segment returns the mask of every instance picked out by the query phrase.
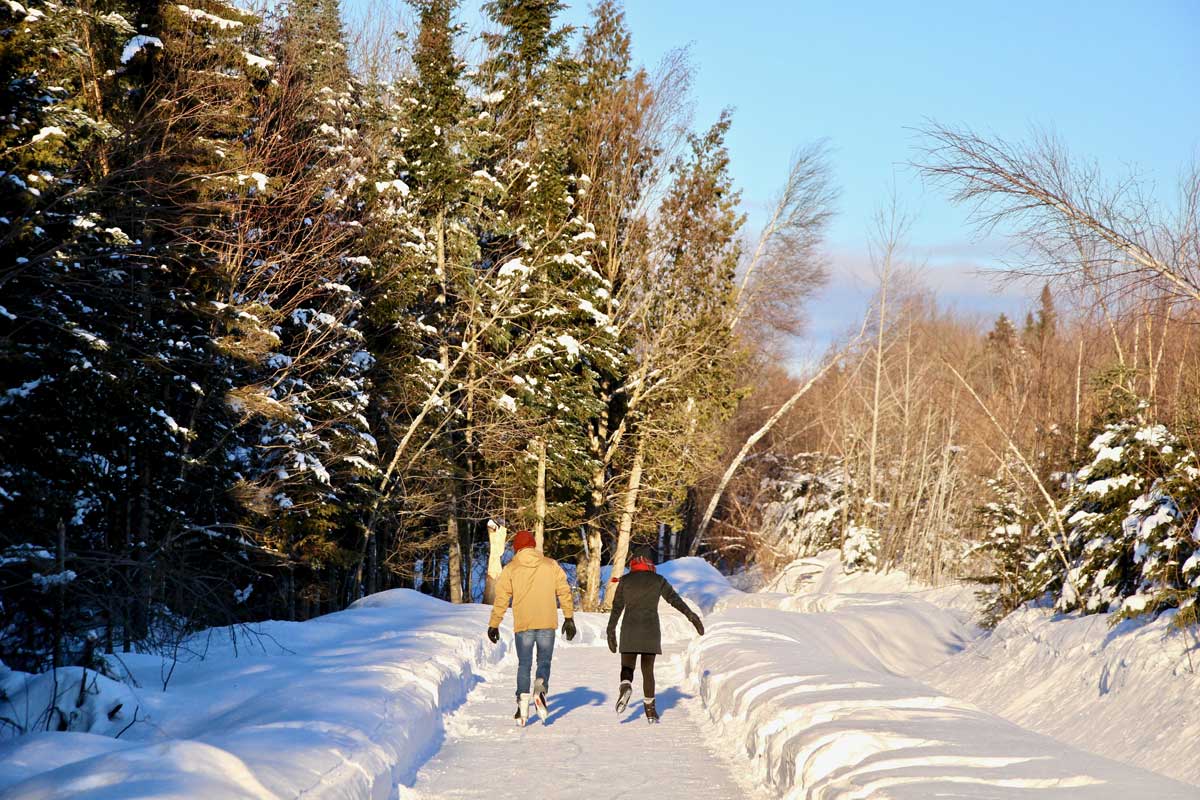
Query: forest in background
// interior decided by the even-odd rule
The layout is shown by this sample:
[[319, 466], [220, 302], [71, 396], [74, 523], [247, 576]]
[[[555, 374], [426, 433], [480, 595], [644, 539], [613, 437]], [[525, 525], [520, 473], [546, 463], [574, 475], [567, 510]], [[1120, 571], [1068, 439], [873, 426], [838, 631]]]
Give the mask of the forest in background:
[[821, 151], [804, 151], [796, 162], [786, 212], [753, 253], [743, 253], [741, 199], [728, 174], [727, 114], [696, 130], [690, 125], [689, 66], [680, 52], [652, 71], [634, 66], [620, 6], [602, 1], [582, 30], [560, 26], [558, 2], [486, 4], [487, 31], [464, 31], [449, 0], [413, 1], [410, 30], [382, 32], [378, 18], [348, 37], [337, 0], [298, 0], [254, 14], [218, 1], [194, 5], [106, 0], [82, 5], [8, 4], [0, 63], [15, 78], [3, 90], [0, 189], [4, 209], [0, 318], [0, 570], [4, 588], [0, 659], [17, 670], [102, 662], [100, 654], [132, 649], [171, 650], [196, 628], [269, 618], [306, 619], [386, 588], [413, 586], [456, 602], [488, 594], [490, 578], [472, 568], [504, 548], [503, 529], [531, 528], [550, 556], [575, 563], [583, 607], [598, 607], [601, 562], [621, 568], [632, 539], [686, 527], [696, 482], [719, 458], [723, 426], [745, 391], [747, 366], [795, 326], [800, 301], [821, 282], [815, 249], [831, 198]]
[[81, 6], [35, 1], [1, 8], [4, 130], [0, 131], [0, 578], [0, 662], [28, 672], [72, 663], [103, 668], [102, 654], [134, 649], [174, 653], [196, 628], [266, 619], [308, 619], [384, 589], [409, 586], [457, 602], [488, 595], [487, 576], [474, 569], [505, 546], [493, 519], [534, 531], [550, 556], [574, 563], [583, 607], [599, 608], [601, 565], [621, 572], [632, 541], [658, 542], [662, 557], [697, 552], [728, 566], [774, 567], [835, 546], [850, 567], [901, 567], [933, 583], [964, 576], [993, 583], [991, 619], [1048, 591], [1063, 608], [1136, 614], [1178, 606], [1191, 621], [1198, 587], [1195, 315], [1200, 292], [1200, 180], [1186, 176], [1177, 206], [1155, 207], [1136, 182], [1111, 183], [1050, 140], [1018, 146], [932, 126], [919, 167], [1025, 246], [1012, 267], [1047, 283], [1026, 321], [980, 320], [942, 307], [906, 259], [902, 211], [882, 214], [874, 250], [880, 291], [866, 316], [800, 381], [781, 365], [826, 270], [819, 245], [836, 196], [821, 145], [799, 149], [762, 231], [748, 232], [724, 141], [732, 116], [693, 126], [684, 52], [649, 70], [633, 64], [620, 5], [601, 1], [586, 28], [571, 31], [556, 22], [560, 2], [487, 2], [487, 30], [465, 31], [450, 0], [417, 0], [401, 36], [385, 14], [347, 32], [337, 0], [295, 0], [254, 14], [218, 1], [187, 5], [106, 0]]
[[[1180, 625], [1195, 626], [1200, 581], [1200, 373], [1200, 172], [1185, 170], [1172, 203], [1155, 200], [1154, 187], [1138, 178], [1105, 176], [1093, 163], [1072, 157], [1062, 142], [1039, 133], [1018, 144], [935, 123], [923, 131], [925, 144], [913, 166], [971, 210], [982, 230], [1007, 232], [1015, 245], [1003, 272], [979, 279], [1017, 281], [1034, 290], [1025, 319], [983, 319], [939, 304], [936, 291], [925, 286], [904, 242], [909, 221], [894, 203], [879, 214], [872, 246], [878, 288], [860, 329], [773, 435], [760, 460], [740, 477], [744, 521], [726, 546], [751, 554], [770, 571], [796, 558], [839, 547], [848, 568], [902, 568], [935, 585], [958, 577], [983, 583], [984, 621], [993, 624], [1026, 601], [1048, 601], [1061, 610], [1112, 614], [1113, 621], [1171, 609]], [[792, 383], [777, 375], [773, 396], [786, 397]]]

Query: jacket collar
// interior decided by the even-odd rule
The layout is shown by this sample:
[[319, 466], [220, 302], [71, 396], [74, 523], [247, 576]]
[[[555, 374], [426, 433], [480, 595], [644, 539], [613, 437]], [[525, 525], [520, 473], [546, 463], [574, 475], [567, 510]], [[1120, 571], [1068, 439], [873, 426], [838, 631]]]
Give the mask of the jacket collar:
[[540, 565], [544, 557], [543, 552], [534, 548], [531, 547], [527, 548], [523, 548], [515, 553], [512, 560], [524, 567], [531, 567]]

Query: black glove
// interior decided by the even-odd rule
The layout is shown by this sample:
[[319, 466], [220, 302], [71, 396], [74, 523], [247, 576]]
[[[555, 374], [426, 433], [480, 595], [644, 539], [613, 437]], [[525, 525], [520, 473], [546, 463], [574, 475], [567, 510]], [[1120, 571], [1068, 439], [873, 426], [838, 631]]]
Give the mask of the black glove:
[[496, 627], [489, 627], [487, 631], [487, 635], [489, 639], [493, 644], [498, 642], [500, 638], [499, 629]]
[[610, 629], [607, 633], [608, 645], [611, 652], [615, 654], [618, 649], [618, 644], [616, 632]]
[[575, 637], [577, 633], [576, 626], [572, 618], [567, 617], [564, 621], [562, 628], [562, 631], [568, 641], [572, 641]]
[[702, 622], [699, 617], [695, 617], [692, 621], [697, 631], [698, 635], [704, 636], [705, 631], [704, 626]]

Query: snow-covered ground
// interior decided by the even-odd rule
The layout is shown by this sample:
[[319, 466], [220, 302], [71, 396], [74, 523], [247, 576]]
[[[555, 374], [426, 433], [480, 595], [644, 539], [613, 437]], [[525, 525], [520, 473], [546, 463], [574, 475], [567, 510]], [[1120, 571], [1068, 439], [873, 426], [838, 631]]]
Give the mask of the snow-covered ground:
[[[1050, 609], [1025, 607], [1008, 616], [990, 634], [975, 628], [977, 587], [958, 583], [932, 590], [910, 581], [902, 572], [845, 574], [834, 552], [793, 563], [756, 595], [733, 599], [735, 604], [757, 603], [794, 610], [829, 609], [845, 603], [891, 595], [909, 608], [914, 601], [924, 601], [920, 624], [927, 625], [940, 617], [944, 626], [956, 619], [961, 625], [957, 634], [966, 640], [965, 648], [948, 650], [927, 669], [901, 670], [955, 698], [966, 700], [1009, 721], [1087, 751], [1200, 786], [1200, 642], [1196, 629], [1182, 630], [1173, 624], [1174, 611], [1164, 612], [1155, 619], [1127, 620], [1113, 626], [1109, 615], [1056, 614]], [[916, 643], [923, 639], [909, 635], [901, 638]], [[787, 593], [782, 600], [771, 591]]]
[[[660, 570], [706, 617], [707, 634], [699, 639], [679, 613], [663, 605], [665, 653], [659, 668], [660, 726], [646, 725], [636, 700], [622, 716], [614, 713], [618, 663], [604, 645], [603, 615], [580, 615], [580, 637], [556, 645], [549, 724], [517, 729], [512, 721], [515, 664], [508, 624], [497, 647], [485, 640], [486, 608], [450, 605], [406, 590], [378, 594], [344, 612], [303, 623], [265, 623], [234, 646], [222, 630], [197, 640], [207, 657], [180, 662], [164, 692], [159, 658], [125, 658], [137, 687], [106, 683], [85, 705], [75, 733], [38, 733], [0, 743], [0, 798], [431, 798], [478, 797], [839, 798], [1197, 798], [1200, 714], [1180, 632], [1170, 633], [1166, 621], [1108, 629], [1103, 618], [1056, 618], [1037, 610], [1022, 611], [988, 636], [972, 625], [970, 588], [919, 589], [901, 575], [844, 574], [831, 558], [798, 561], [759, 592], [741, 592], [700, 559], [679, 559]], [[52, 685], [12, 673], [1, 676], [10, 712], [48, 695]], [[65, 709], [78, 692], [78, 671], [63, 671], [58, 684]]]
[[904, 675], [944, 655], [945, 640], [930, 636], [927, 649], [918, 645], [929, 630], [918, 616], [906, 625], [904, 604], [878, 600], [875, 604], [851, 604], [827, 613], [804, 614], [763, 608], [735, 608], [711, 618], [710, 633], [689, 649], [687, 667], [715, 724], [717, 737], [743, 749], [756, 775], [780, 797], [925, 799], [935, 797], [1022, 798], [1039, 789], [1054, 796], [1127, 800], [1134, 797], [1196, 798], [1198, 789], [1083, 752], [1017, 726]]
[[962, 652], [920, 676], [946, 693], [972, 702], [1011, 721], [1076, 746], [1200, 786], [1200, 646], [1195, 629], [1185, 632], [1172, 624], [1170, 611], [1153, 620], [1127, 620], [1112, 628], [1106, 615], [1057, 615], [1047, 609], [1026, 608], [1007, 617], [990, 636], [976, 640]]
[[[454, 606], [406, 589], [373, 595], [350, 609], [302, 623], [270, 622], [240, 633], [236, 645], [222, 629], [191, 643], [206, 650], [205, 658], [179, 662], [163, 692], [163, 663], [157, 656], [122, 656], [139, 688], [129, 689], [118, 720], [98, 723], [91, 733], [37, 733], [0, 743], [0, 797], [27, 800], [43, 798], [292, 798], [296, 797], [387, 798], [441, 745], [443, 713], [463, 701], [480, 671], [507, 654], [510, 636], [494, 647], [480, 634], [486, 628], [487, 612], [482, 606]], [[26, 686], [34, 697], [45, 694], [46, 675], [32, 681], [12, 673], [1, 678], [6, 695], [5, 717], [36, 704], [25, 702]], [[60, 682], [64, 708], [72, 708], [79, 678]]]

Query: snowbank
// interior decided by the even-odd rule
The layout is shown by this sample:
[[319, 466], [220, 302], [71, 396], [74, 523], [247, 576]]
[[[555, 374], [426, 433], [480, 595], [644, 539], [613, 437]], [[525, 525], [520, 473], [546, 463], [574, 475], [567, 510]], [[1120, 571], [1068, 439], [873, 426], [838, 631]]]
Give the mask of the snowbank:
[[709, 563], [699, 557], [685, 557], [665, 562], [658, 567], [658, 572], [666, 578], [683, 598], [698, 606], [703, 613], [708, 614], [721, 602], [744, 594], [732, 587], [728, 579]]
[[976, 596], [978, 586], [957, 582], [934, 588], [913, 579], [900, 569], [881, 572], [862, 570], [848, 572], [842, 562], [840, 550], [828, 550], [815, 557], [797, 559], [786, 566], [763, 587], [763, 593], [801, 594], [814, 596], [880, 594], [913, 597], [924, 600], [941, 608], [953, 610], [965, 621], [973, 621], [979, 614], [979, 605]]
[[[31, 729], [53, 698], [70, 718], [71, 732], [35, 733], [0, 742], [0, 798], [66, 798], [86, 791], [93, 798], [146, 797], [265, 798], [300, 796], [359, 798], [392, 796], [396, 783], [410, 783], [418, 767], [442, 744], [444, 712], [460, 704], [481, 675], [511, 655], [511, 613], [503, 626], [501, 644], [493, 646], [484, 638], [489, 608], [479, 605], [455, 606], [410, 590], [396, 590], [367, 597], [346, 611], [301, 623], [269, 622], [242, 629], [213, 629], [189, 641], [186, 655], [173, 667], [156, 656], [125, 654], [120, 659], [131, 680], [123, 684], [87, 671], [89, 690], [76, 708], [83, 671], [76, 668], [35, 676], [9, 672], [0, 675], [5, 713]], [[663, 569], [690, 601], [704, 609], [732, 590], [719, 573], [700, 559], [686, 559]], [[576, 642], [559, 639], [558, 647], [605, 646], [607, 614], [579, 614]], [[695, 636], [686, 618], [664, 604], [661, 630], [666, 641]]]
[[1009, 720], [1074, 745], [1200, 786], [1200, 657], [1194, 632], [1182, 631], [1171, 625], [1171, 612], [1153, 621], [1131, 620], [1110, 628], [1108, 615], [1057, 615], [1046, 609], [1024, 608], [1004, 619], [991, 635], [981, 638], [959, 654], [920, 677], [941, 690], [970, 701]]
[[845, 572], [835, 550], [815, 558], [799, 559], [777, 574], [761, 594], [745, 595], [725, 602], [805, 612], [860, 609], [876, 601], [906, 605], [918, 603], [929, 629], [920, 638], [902, 637], [910, 642], [942, 636], [960, 622], [956, 635], [967, 646], [924, 671], [911, 664], [898, 670], [1019, 725], [1079, 748], [1200, 786], [1200, 644], [1195, 633], [1177, 630], [1170, 622], [1174, 611], [1160, 615], [1157, 620], [1131, 620], [1110, 627], [1111, 615], [1064, 615], [1029, 607], [1016, 611], [989, 633], [974, 627], [979, 612], [973, 585], [957, 584], [931, 589], [899, 573]]
[[927, 603], [907, 607], [896, 599], [882, 599], [874, 609], [864, 600], [824, 613], [799, 614], [767, 608], [733, 608], [709, 617], [707, 634], [690, 645], [685, 666], [717, 729], [717, 738], [743, 749], [763, 783], [781, 797], [925, 800], [932, 797], [1025, 798], [1035, 789], [1070, 797], [1125, 800], [1132, 797], [1195, 798], [1196, 788], [1094, 756], [1025, 730], [900, 674], [944, 659], [957, 646], [944, 636], [928, 636]]
[[872, 653], [888, 671], [910, 676], [942, 661], [958, 651], [981, 632], [972, 620], [974, 604], [970, 591], [958, 586], [930, 589], [910, 580], [904, 573], [845, 572], [838, 551], [830, 551], [818, 557], [797, 560], [778, 574], [760, 593], [726, 593], [714, 607], [718, 611], [745, 608], [763, 608], [807, 614], [836, 614], [837, 624], [858, 643], [859, 648]]
[[[345, 611], [302, 623], [270, 622], [256, 626], [252, 635], [239, 631], [236, 646], [225, 629], [211, 631], [190, 644], [205, 656], [178, 663], [166, 691], [162, 691], [163, 664], [157, 656], [122, 656], [139, 688], [130, 688], [120, 727], [130, 726], [118, 740], [108, 720], [97, 721], [92, 733], [47, 733], [30, 735], [0, 743], [0, 797], [28, 800], [85, 796], [90, 798], [147, 797], [257, 798], [298, 797], [385, 798], [393, 794], [395, 783], [410, 781], [418, 766], [441, 745], [443, 712], [459, 704], [477, 680], [477, 672], [505, 657], [512, 639], [507, 625], [500, 645], [493, 646], [484, 638], [488, 609], [481, 606], [454, 606], [407, 589], [373, 595]], [[31, 701], [46, 688], [42, 681], [10, 675], [7, 687], [12, 709], [24, 706], [21, 686], [29, 686]], [[63, 691], [78, 692], [77, 681]]]

